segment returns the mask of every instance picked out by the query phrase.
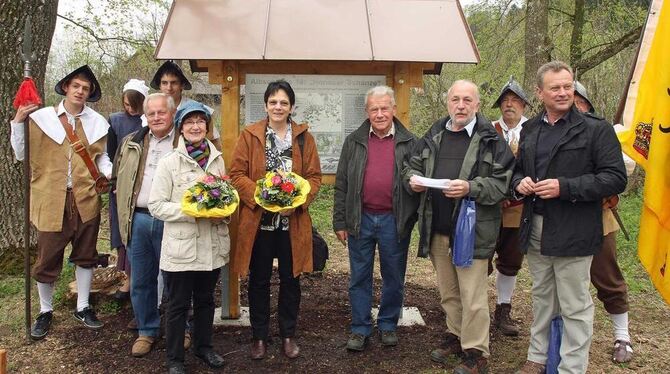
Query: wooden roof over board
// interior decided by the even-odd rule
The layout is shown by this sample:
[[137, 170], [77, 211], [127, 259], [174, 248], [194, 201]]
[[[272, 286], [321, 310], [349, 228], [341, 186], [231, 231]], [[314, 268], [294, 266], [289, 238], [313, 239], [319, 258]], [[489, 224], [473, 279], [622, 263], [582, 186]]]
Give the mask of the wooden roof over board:
[[386, 61], [435, 63], [434, 72], [439, 72], [443, 62], [479, 63], [479, 54], [458, 0], [174, 0], [156, 50], [156, 59], [221, 60]]

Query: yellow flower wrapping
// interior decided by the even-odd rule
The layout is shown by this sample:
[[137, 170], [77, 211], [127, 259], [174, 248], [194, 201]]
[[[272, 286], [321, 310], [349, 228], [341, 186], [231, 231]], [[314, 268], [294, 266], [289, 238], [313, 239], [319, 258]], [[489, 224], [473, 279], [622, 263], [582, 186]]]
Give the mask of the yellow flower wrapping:
[[222, 218], [227, 217], [233, 214], [239, 205], [239, 196], [237, 191], [233, 189], [233, 192], [236, 197], [237, 202], [228, 205], [223, 208], [202, 209], [198, 210], [197, 203], [192, 203], [190, 202], [192, 194], [189, 190], [186, 190], [181, 201], [181, 209], [183, 213], [189, 216], [199, 218]]
[[[260, 198], [261, 191], [259, 186], [257, 185], [255, 190], [254, 197], [255, 202], [266, 210], [275, 213], [295, 208], [305, 203], [308, 195], [311, 189], [309, 182], [297, 174], [295, 173], [290, 173], [296, 178], [296, 185], [300, 190], [300, 194], [294, 198], [293, 203], [289, 206], [284, 207], [273, 204], [265, 204]], [[265, 186], [271, 187], [272, 183], [270, 179], [274, 173], [268, 172], [265, 177]]]

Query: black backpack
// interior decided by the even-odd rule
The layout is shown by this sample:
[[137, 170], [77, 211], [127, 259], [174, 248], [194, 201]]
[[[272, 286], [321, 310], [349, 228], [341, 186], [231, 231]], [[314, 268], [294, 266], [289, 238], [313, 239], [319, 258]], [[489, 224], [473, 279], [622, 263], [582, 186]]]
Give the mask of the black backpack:
[[[327, 260], [329, 257], [329, 249], [327, 243], [324, 239], [318, 232], [314, 226], [312, 226], [312, 235], [313, 245], [312, 252], [313, 260], [313, 271], [315, 272], [324, 270]], [[304, 132], [297, 136], [297, 138], [301, 153], [302, 155], [304, 148]]]

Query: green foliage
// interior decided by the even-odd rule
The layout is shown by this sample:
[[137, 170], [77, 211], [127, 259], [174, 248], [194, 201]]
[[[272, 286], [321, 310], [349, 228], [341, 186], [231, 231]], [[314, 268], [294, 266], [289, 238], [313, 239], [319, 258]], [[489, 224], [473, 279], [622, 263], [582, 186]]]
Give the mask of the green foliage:
[[122, 309], [122, 305], [118, 302], [114, 300], [108, 300], [110, 301], [106, 301], [96, 307], [101, 314], [106, 315], [114, 315], [119, 313]]
[[24, 279], [21, 277], [15, 277], [4, 277], [0, 278], [0, 294], [4, 297], [8, 297], [20, 294], [24, 291]]

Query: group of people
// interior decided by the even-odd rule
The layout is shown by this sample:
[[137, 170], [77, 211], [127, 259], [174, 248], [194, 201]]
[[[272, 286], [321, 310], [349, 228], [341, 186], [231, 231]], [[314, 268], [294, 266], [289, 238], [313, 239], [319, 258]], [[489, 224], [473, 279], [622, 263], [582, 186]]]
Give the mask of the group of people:
[[[516, 277], [526, 254], [532, 281], [533, 321], [527, 359], [520, 373], [541, 373], [545, 371], [550, 321], [559, 314], [563, 320], [560, 372], [585, 373], [594, 320], [589, 284], [592, 280], [611, 317], [615, 331], [614, 362], [628, 362], [632, 357], [626, 286], [616, 262], [615, 224], [610, 197], [625, 190], [626, 173], [620, 147], [611, 125], [593, 114], [593, 106], [568, 65], [554, 60], [538, 70], [536, 93], [544, 108], [530, 121], [524, 115], [530, 100], [519, 84], [510, 78], [493, 106], [502, 110], [500, 119], [491, 123], [481, 113], [477, 84], [457, 79], [445, 95], [449, 115], [435, 122], [421, 139], [416, 137], [398, 120], [393, 89], [385, 86], [373, 87], [365, 96], [366, 119], [344, 142], [336, 176], [333, 225], [337, 238], [347, 246], [350, 263], [351, 332], [345, 348], [363, 352], [372, 334], [372, 285], [375, 248], [379, 250], [382, 290], [376, 324], [382, 346], [398, 345], [397, 327], [403, 304], [405, 275], [411, 232], [418, 221], [420, 257], [429, 257], [436, 272], [441, 305], [446, 315], [446, 337], [429, 357], [444, 364], [454, 356], [462, 358], [454, 373], [485, 373], [488, 369], [490, 327], [512, 337], [520, 333], [511, 313]], [[312, 224], [308, 208], [322, 184], [317, 145], [307, 126], [290, 119], [297, 98], [288, 81], [270, 82], [264, 96], [266, 118], [242, 129], [228, 170], [223, 162], [219, 132], [212, 122], [212, 109], [181, 94], [192, 86], [177, 64], [169, 60], [160, 67], [149, 84], [161, 92], [150, 94], [143, 80], [131, 79], [122, 89], [123, 112], [111, 114], [108, 121], [85, 104], [101, 99], [100, 86], [89, 66], [80, 67], [60, 80], [54, 90], [65, 98], [55, 107], [20, 106], [11, 124], [11, 143], [17, 159], [24, 160], [24, 121], [30, 120], [31, 220], [37, 230], [38, 256], [33, 272], [40, 299], [40, 311], [30, 333], [35, 340], [46, 337], [53, 318], [53, 289], [62, 268], [65, 247], [71, 243], [78, 294], [74, 317], [93, 330], [103, 326], [89, 302], [101, 208], [94, 170], [111, 181], [110, 203], [112, 247], [119, 249], [119, 267], [127, 272], [129, 281], [116, 297], [130, 296], [138, 334], [130, 353], [139, 358], [149, 353], [161, 333], [161, 318], [165, 323], [168, 372], [185, 373], [184, 356], [193, 339], [193, 353], [212, 368], [224, 366], [224, 359], [211, 348], [215, 284], [230, 255], [228, 219], [187, 217], [180, 209], [182, 193], [207, 174], [228, 175], [239, 194], [239, 223], [233, 271], [247, 276], [252, 339], [250, 358], [264, 359], [270, 334], [270, 282], [276, 257], [279, 275], [278, 324], [284, 356], [293, 359], [301, 353], [295, 337], [301, 295], [299, 275], [312, 270]], [[293, 171], [307, 180], [311, 188], [305, 204], [276, 214], [259, 207], [254, 198], [256, 181], [272, 170]], [[474, 202], [476, 213], [474, 250], [470, 266], [454, 265], [452, 248], [462, 201]], [[497, 305], [491, 322], [486, 291], [495, 255]], [[450, 180], [441, 188], [427, 188], [420, 177]], [[167, 299], [166, 314], [161, 317], [160, 302]], [[82, 144], [90, 159], [75, 151]]]
[[[633, 353], [628, 327], [627, 287], [616, 261], [615, 233], [619, 228], [612, 211], [614, 197], [626, 188], [627, 172], [613, 126], [596, 116], [583, 86], [575, 81], [571, 67], [557, 60], [543, 65], [537, 73], [536, 94], [543, 107], [530, 121], [524, 114], [531, 101], [513, 77], [505, 84], [493, 107], [501, 109], [501, 117], [492, 123], [481, 114], [478, 86], [469, 80], [456, 80], [446, 93], [448, 116], [435, 122], [421, 139], [413, 136], [397, 118], [393, 91], [387, 87], [374, 87], [366, 95], [367, 120], [345, 140], [336, 176], [333, 227], [339, 240], [348, 248], [351, 274], [349, 292], [352, 313], [348, 351], [364, 351], [374, 328], [371, 316], [373, 267], [376, 246], [378, 250], [382, 282], [377, 325], [381, 346], [398, 345], [397, 327], [403, 303], [404, 281], [409, 241], [413, 226], [418, 221], [418, 256], [430, 258], [435, 270], [442, 308], [446, 315], [446, 338], [430, 354], [431, 360], [445, 364], [454, 357], [462, 358], [454, 373], [487, 373], [490, 329], [510, 337], [520, 334], [511, 313], [516, 277], [526, 255], [532, 280], [533, 317], [527, 360], [518, 373], [545, 373], [551, 320], [560, 315], [564, 326], [560, 349], [560, 373], [586, 373], [593, 326], [593, 306], [588, 285], [593, 282], [614, 326], [613, 362], [622, 363], [631, 361]], [[476, 214], [474, 246], [471, 265], [454, 265], [453, 242], [463, 201], [474, 202]], [[493, 272], [495, 258], [497, 301], [492, 320], [488, 304], [488, 276]], [[424, 178], [450, 181], [428, 189]]]

